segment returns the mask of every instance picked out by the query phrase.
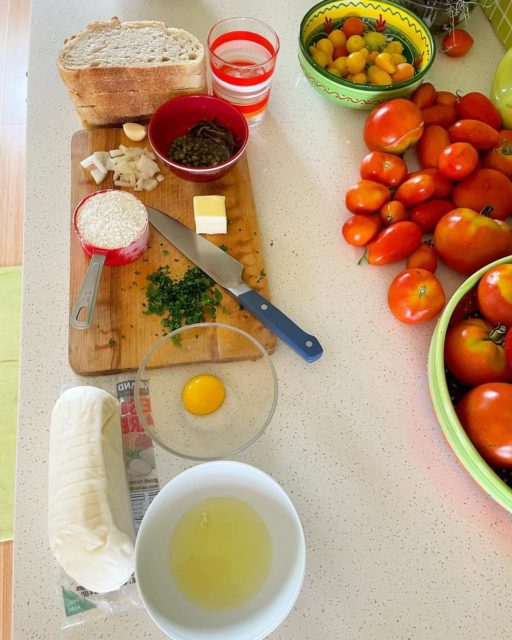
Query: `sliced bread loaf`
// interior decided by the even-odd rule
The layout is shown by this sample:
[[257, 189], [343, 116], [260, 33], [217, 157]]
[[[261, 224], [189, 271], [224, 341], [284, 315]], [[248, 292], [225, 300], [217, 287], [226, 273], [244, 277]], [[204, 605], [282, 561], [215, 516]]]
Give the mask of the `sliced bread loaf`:
[[191, 93], [205, 93], [207, 89], [204, 49], [201, 43], [192, 35], [184, 30], [167, 27], [164, 22], [120, 22], [117, 17], [108, 22], [94, 23], [67, 41], [59, 53], [57, 61], [59, 72], [68, 89], [69, 94], [77, 112], [86, 126], [95, 125], [117, 124], [128, 120], [147, 120], [161, 103], [176, 96]]

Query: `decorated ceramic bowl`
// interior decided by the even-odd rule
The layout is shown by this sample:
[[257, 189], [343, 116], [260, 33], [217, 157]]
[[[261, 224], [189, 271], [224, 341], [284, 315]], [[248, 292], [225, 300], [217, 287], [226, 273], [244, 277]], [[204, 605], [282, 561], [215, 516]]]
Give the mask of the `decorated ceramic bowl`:
[[446, 335], [453, 314], [457, 307], [474, 288], [487, 271], [498, 265], [512, 262], [512, 257], [508, 256], [484, 267], [469, 277], [457, 290], [447, 304], [437, 323], [430, 346], [428, 362], [429, 386], [434, 409], [440, 426], [446, 439], [459, 461], [481, 488], [503, 507], [512, 513], [512, 490], [497, 473], [481, 456], [469, 438], [459, 420], [452, 402], [445, 370], [444, 357], [444, 348]]
[[[306, 77], [312, 86], [321, 94], [345, 106], [358, 109], [371, 109], [382, 101], [409, 95], [419, 86], [431, 66], [435, 56], [435, 45], [431, 32], [421, 19], [406, 9], [391, 2], [383, 2], [376, 0], [322, 1], [310, 9], [301, 22], [299, 40], [299, 62]], [[410, 79], [390, 85], [380, 85], [356, 84], [346, 79], [335, 76], [314, 61], [309, 52], [309, 47], [325, 37], [329, 30], [340, 27], [349, 16], [359, 16], [366, 25], [366, 31], [379, 31], [389, 40], [399, 40], [403, 46], [403, 54], [408, 62], [415, 67], [415, 74]]]

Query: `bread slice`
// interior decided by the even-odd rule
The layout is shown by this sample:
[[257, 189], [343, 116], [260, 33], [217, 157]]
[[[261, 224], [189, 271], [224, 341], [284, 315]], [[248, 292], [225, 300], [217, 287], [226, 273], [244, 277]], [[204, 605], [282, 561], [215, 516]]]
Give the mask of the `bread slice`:
[[194, 36], [183, 30], [169, 27], [163, 22], [120, 22], [117, 17], [108, 22], [94, 23], [68, 40], [58, 54], [57, 66], [77, 112], [86, 126], [95, 125], [117, 124], [130, 120], [147, 120], [162, 103], [176, 96], [194, 93], [207, 93], [204, 47]]

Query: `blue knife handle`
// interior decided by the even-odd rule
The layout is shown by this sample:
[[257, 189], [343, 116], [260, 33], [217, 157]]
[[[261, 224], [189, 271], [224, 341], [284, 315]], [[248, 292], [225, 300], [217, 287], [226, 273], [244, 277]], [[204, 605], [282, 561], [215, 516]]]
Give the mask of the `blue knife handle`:
[[315, 337], [306, 333], [276, 307], [254, 290], [251, 290], [238, 296], [239, 303], [248, 310], [307, 362], [313, 362], [319, 359], [323, 352], [321, 345]]

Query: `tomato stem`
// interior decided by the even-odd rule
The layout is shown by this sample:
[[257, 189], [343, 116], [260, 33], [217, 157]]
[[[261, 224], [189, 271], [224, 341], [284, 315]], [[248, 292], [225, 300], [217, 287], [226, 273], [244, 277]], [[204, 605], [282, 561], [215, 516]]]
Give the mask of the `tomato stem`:
[[479, 215], [490, 218], [493, 210], [494, 210], [494, 207], [490, 205], [487, 205], [481, 210]]
[[502, 345], [504, 341], [507, 330], [506, 326], [502, 325], [499, 323], [488, 333], [488, 339], [492, 341], [495, 345]]
[[358, 263], [358, 265], [360, 265], [368, 263], [368, 261], [367, 250], [365, 249], [363, 254], [359, 260]]

